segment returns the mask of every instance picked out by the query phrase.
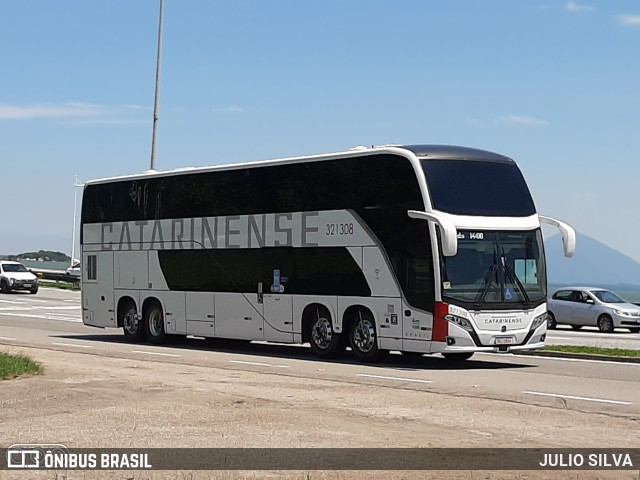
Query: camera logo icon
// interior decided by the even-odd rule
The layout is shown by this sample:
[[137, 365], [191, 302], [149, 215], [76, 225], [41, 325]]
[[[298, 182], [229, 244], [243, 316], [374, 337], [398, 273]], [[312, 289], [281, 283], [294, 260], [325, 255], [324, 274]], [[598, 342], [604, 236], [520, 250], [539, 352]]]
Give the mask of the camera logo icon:
[[7, 467], [10, 469], [38, 469], [44, 467], [44, 457], [46, 453], [67, 451], [67, 447], [60, 444], [14, 444], [9, 447], [6, 452], [7, 458]]

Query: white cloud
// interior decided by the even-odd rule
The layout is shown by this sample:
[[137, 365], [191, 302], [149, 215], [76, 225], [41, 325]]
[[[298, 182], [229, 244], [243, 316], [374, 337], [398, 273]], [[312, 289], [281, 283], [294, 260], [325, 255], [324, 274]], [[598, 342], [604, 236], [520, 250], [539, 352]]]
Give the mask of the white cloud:
[[242, 107], [236, 106], [229, 106], [231, 107], [219, 108], [213, 109], [214, 112], [233, 113], [245, 113], [246, 109]]
[[145, 106], [133, 104], [123, 104], [122, 107], [127, 109], [136, 110], [150, 110], [150, 108]]
[[602, 197], [600, 194], [589, 191], [584, 191], [582, 192], [576, 192], [571, 194], [571, 198], [575, 200], [583, 201], [594, 200], [598, 199]]
[[152, 118], [146, 119], [133, 119], [111, 118], [106, 118], [98, 118], [66, 119], [60, 123], [64, 125], [131, 125], [152, 124]]
[[[150, 123], [151, 119], [146, 118], [149, 108], [140, 105], [130, 104], [125, 104], [117, 106], [111, 106], [74, 102], [70, 102], [62, 104], [54, 104], [50, 103], [27, 105], [0, 105], [0, 121], [43, 119], [52, 119], [57, 121], [61, 124], [70, 125], [130, 125]], [[140, 117], [144, 111], [145, 119]]]
[[565, 11], [574, 12], [581, 12], [594, 11], [597, 9], [596, 8], [592, 6], [582, 5], [577, 4], [576, 2], [571, 0], [567, 0], [565, 4], [564, 9]]
[[539, 126], [544, 126], [548, 125], [548, 122], [533, 117], [527, 116], [509, 114], [498, 117], [495, 123], [514, 125]]
[[623, 25], [640, 26], [640, 15], [618, 15], [616, 17], [621, 24]]
[[61, 105], [49, 104], [39, 104], [26, 106], [6, 105], [0, 105], [0, 120], [47, 118], [60, 118], [97, 116], [105, 114], [105, 108], [97, 105], [80, 103], [69, 103]]

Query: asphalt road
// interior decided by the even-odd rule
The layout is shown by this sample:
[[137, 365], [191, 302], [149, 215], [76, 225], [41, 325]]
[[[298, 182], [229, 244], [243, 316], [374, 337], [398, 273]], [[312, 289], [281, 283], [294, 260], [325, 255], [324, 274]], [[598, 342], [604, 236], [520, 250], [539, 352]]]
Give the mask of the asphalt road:
[[[640, 374], [640, 364], [510, 355], [477, 354], [463, 366], [450, 366], [439, 355], [412, 359], [393, 354], [383, 364], [365, 365], [351, 360], [350, 356], [338, 361], [317, 360], [306, 346], [247, 344], [190, 338], [177, 344], [162, 346], [126, 343], [120, 330], [102, 330], [84, 326], [81, 322], [80, 293], [44, 288], [36, 295], [16, 293], [0, 296], [0, 344], [82, 353], [97, 356], [214, 367], [222, 369], [281, 375], [294, 383], [298, 379], [330, 380], [350, 384], [368, 385], [373, 388], [417, 390], [473, 398], [489, 399], [633, 418], [640, 416], [640, 390], [636, 387]], [[608, 335], [591, 332], [560, 329], [549, 334], [549, 343], [582, 344], [640, 348], [640, 335], [620, 332]]]

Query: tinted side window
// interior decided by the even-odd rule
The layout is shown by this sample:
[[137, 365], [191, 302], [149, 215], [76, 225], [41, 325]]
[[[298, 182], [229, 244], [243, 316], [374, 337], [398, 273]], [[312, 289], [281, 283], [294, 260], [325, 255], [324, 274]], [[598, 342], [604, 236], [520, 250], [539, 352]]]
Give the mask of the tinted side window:
[[572, 296], [572, 291], [568, 290], [564, 290], [566, 291], [559, 291], [555, 293], [554, 294], [552, 298], [554, 299], [563, 300], [570, 300]]
[[378, 155], [326, 161], [321, 161], [252, 168], [129, 180], [87, 186], [83, 198], [82, 221], [86, 223], [250, 214], [341, 209], [360, 209], [394, 205], [400, 208], [422, 209], [421, 195], [411, 164], [405, 158], [392, 155]]
[[170, 290], [257, 293], [258, 282], [263, 282], [263, 293], [270, 293], [274, 280], [274, 270], [278, 270], [285, 293], [296, 294], [370, 296], [371, 292], [362, 271], [346, 249], [341, 247], [325, 247], [317, 248], [214, 249], [210, 250], [162, 250], [158, 252], [161, 268]]

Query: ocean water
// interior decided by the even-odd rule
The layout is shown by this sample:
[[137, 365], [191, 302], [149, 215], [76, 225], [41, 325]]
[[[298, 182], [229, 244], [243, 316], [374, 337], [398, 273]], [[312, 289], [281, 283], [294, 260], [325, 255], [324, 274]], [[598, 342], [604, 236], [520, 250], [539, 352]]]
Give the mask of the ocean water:
[[615, 294], [616, 293], [624, 299], [631, 303], [640, 303], [640, 291], [621, 291], [615, 290]]
[[25, 267], [30, 268], [52, 270], [60, 270], [64, 271], [70, 266], [70, 262], [36, 261], [20, 261]]

